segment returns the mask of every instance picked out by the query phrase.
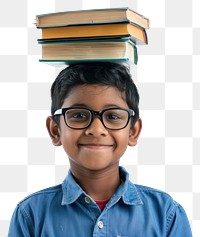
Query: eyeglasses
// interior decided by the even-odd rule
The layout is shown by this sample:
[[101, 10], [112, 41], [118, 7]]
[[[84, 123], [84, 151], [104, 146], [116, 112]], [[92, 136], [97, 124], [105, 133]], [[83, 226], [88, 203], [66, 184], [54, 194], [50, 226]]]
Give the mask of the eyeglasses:
[[136, 114], [135, 113], [134, 111], [130, 109], [120, 108], [111, 108], [100, 111], [95, 111], [88, 109], [84, 108], [70, 107], [71, 108], [66, 108], [58, 109], [54, 114], [54, 116], [61, 115], [65, 116], [64, 117], [65, 122], [67, 126], [73, 129], [83, 129], [89, 127], [92, 123], [95, 117], [97, 116], [100, 120], [104, 126], [105, 128], [113, 130], [119, 130], [124, 128], [127, 126], [130, 119], [132, 117]]

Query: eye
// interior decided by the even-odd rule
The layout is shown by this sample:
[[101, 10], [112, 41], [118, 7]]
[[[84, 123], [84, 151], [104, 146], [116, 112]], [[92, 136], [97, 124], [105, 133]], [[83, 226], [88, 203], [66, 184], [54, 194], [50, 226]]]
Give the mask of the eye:
[[120, 115], [112, 113], [108, 114], [106, 116], [107, 121], [108, 120], [116, 120], [121, 119]]
[[68, 111], [66, 115], [67, 120], [71, 122], [83, 122], [88, 121], [89, 117], [90, 119], [90, 115], [87, 111], [81, 110], [73, 110], [75, 109]]
[[127, 117], [128, 117], [127, 111], [119, 109], [110, 109], [106, 111], [105, 110], [104, 117], [104, 122], [107, 123], [112, 124], [110, 123], [115, 124], [121, 124], [126, 122], [127, 121]]
[[88, 118], [87, 114], [82, 112], [77, 112], [72, 114], [71, 113], [70, 117], [67, 117], [70, 119], [83, 120]]
[[112, 111], [114, 112], [108, 111], [110, 112], [106, 113], [104, 118], [107, 123], [120, 123], [121, 122], [123, 118], [122, 117], [119, 113]]

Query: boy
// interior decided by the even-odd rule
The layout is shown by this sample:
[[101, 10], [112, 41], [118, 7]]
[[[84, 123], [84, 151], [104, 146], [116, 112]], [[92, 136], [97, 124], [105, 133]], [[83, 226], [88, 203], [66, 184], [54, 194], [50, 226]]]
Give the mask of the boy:
[[128, 146], [136, 146], [142, 126], [138, 108], [139, 100], [137, 89], [131, 78], [129, 71], [124, 65], [102, 62], [70, 65], [60, 73], [53, 84], [51, 90], [52, 105], [51, 110], [52, 116], [48, 117], [46, 122], [48, 131], [54, 145], [58, 146], [62, 145], [69, 159], [70, 165], [70, 170], [63, 184], [33, 194], [18, 204], [11, 221], [9, 233], [9, 237], [100, 237], [172, 237], [192, 237], [186, 213], [179, 204], [172, 200], [168, 194], [146, 187], [132, 184], [129, 180], [127, 171], [119, 166], [119, 161]]

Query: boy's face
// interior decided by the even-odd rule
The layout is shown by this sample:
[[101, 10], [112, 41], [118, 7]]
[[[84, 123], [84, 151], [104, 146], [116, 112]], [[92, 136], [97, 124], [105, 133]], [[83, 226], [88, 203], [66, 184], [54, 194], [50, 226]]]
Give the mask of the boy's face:
[[[70, 128], [65, 124], [64, 117], [60, 115], [60, 124], [59, 129], [50, 116], [47, 120], [47, 126], [54, 145], [62, 145], [69, 158], [70, 162], [71, 168], [75, 167], [80, 169], [99, 170], [105, 169], [119, 164], [119, 160], [125, 151], [128, 145], [133, 146], [136, 144], [141, 128], [141, 122], [139, 119], [132, 129], [130, 120], [128, 124], [124, 129], [118, 130], [112, 130], [106, 129], [98, 117], [95, 117], [92, 123], [89, 127], [82, 129], [74, 129]], [[77, 107], [81, 107], [97, 111], [102, 111], [102, 110], [115, 107], [120, 108], [129, 108], [123, 97], [122, 93], [117, 89], [113, 87], [102, 86], [98, 85], [88, 85], [86, 86], [78, 86], [72, 89], [70, 93], [64, 101], [62, 108]]]

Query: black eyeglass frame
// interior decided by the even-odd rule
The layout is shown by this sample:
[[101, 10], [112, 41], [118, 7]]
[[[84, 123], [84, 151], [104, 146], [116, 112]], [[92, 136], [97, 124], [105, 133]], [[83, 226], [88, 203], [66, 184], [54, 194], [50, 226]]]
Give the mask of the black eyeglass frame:
[[[135, 116], [135, 114], [134, 110], [125, 108], [114, 107], [112, 108], [105, 109], [101, 111], [95, 111], [87, 108], [81, 107], [69, 107], [67, 108], [63, 108], [56, 110], [53, 116], [56, 116], [63, 115], [65, 123], [68, 127], [74, 129], [78, 130], [87, 128], [91, 125], [93, 121], [96, 116], [98, 117], [105, 128], [111, 130], [120, 130], [125, 128], [128, 124], [130, 120], [130, 118]], [[87, 126], [86, 126], [82, 128], [76, 128], [72, 127], [67, 123], [65, 114], [66, 112], [67, 111], [71, 109], [83, 109], [89, 111], [91, 115], [91, 118]], [[114, 109], [126, 111], [128, 112], [128, 116], [127, 123], [121, 128], [116, 128], [118, 129], [113, 128], [109, 128], [104, 124], [103, 117], [104, 112], [109, 111], [107, 110], [112, 110]]]

